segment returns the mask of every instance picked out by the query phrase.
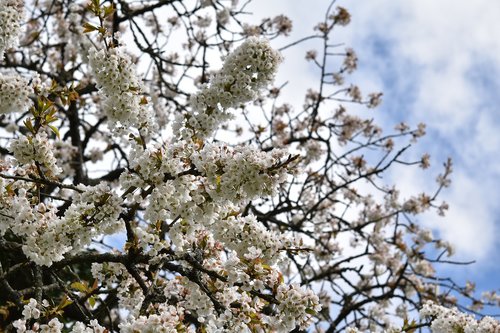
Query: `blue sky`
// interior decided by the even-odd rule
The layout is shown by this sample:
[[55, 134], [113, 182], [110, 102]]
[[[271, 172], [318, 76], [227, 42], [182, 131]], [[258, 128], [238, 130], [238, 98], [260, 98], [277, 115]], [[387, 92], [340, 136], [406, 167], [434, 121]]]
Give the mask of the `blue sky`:
[[[500, 254], [500, 124], [500, 2], [491, 0], [407, 0], [403, 1], [385, 0], [344, 0], [336, 4], [345, 7], [352, 13], [352, 23], [335, 34], [334, 41], [353, 47], [359, 58], [358, 71], [347, 81], [358, 84], [363, 92], [380, 91], [384, 93], [383, 104], [369, 115], [389, 132], [396, 123], [403, 121], [413, 125], [423, 122], [427, 125], [427, 136], [411, 149], [416, 158], [426, 152], [431, 154], [431, 174], [436, 175], [441, 171], [441, 165], [449, 155], [454, 159], [453, 185], [440, 197], [449, 203], [450, 209], [445, 219], [430, 213], [419, 218], [422, 223], [432, 228], [443, 238], [452, 242], [458, 251], [454, 259], [477, 260], [476, 264], [470, 267], [444, 268], [443, 272], [463, 281], [469, 279], [476, 281], [479, 290], [500, 289], [500, 267], [496, 259]], [[293, 39], [308, 35], [316, 23], [324, 17], [324, 12], [330, 1], [322, 0], [255, 0], [249, 9], [261, 18], [284, 13], [294, 21]], [[302, 50], [285, 53], [286, 60], [277, 79], [290, 80], [290, 103], [301, 105], [302, 100], [300, 92], [309, 86], [314, 86], [315, 76], [304, 61], [305, 51], [312, 48], [314, 44], [304, 44]], [[419, 193], [434, 186], [434, 176], [424, 178], [419, 170], [406, 168], [390, 175], [404, 193]], [[293, 82], [293, 77], [301, 77], [297, 82]]]

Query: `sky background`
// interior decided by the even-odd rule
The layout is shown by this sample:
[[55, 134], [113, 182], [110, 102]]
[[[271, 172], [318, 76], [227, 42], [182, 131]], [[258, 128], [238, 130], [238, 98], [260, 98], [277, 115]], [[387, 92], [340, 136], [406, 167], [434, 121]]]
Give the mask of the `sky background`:
[[[333, 41], [355, 49], [359, 59], [358, 70], [345, 81], [357, 84], [364, 93], [379, 91], [384, 93], [382, 106], [367, 114], [389, 133], [398, 122], [404, 121], [413, 127], [423, 121], [427, 126], [427, 135], [411, 148], [411, 153], [417, 160], [425, 151], [431, 155], [431, 169], [423, 173], [417, 168], [400, 168], [390, 176], [403, 193], [416, 194], [435, 187], [435, 176], [442, 171], [442, 164], [449, 155], [454, 163], [451, 187], [442, 192], [441, 199], [449, 203], [450, 209], [443, 219], [433, 212], [419, 217], [420, 222], [434, 229], [439, 236], [454, 243], [457, 252], [455, 260], [477, 260], [473, 266], [442, 267], [440, 271], [460, 281], [470, 279], [477, 283], [478, 291], [492, 289], [500, 291], [500, 240], [500, 134], [500, 1], [486, 0], [345, 0], [335, 3], [348, 9], [352, 16], [351, 24], [334, 32]], [[316, 24], [322, 19], [330, 0], [254, 0], [248, 10], [255, 14], [256, 19], [284, 14], [290, 17], [294, 23], [291, 40], [309, 35]], [[285, 61], [277, 78], [278, 82], [289, 81], [291, 104], [301, 105], [305, 88], [317, 86], [317, 73], [303, 61], [305, 52], [313, 47], [314, 43], [305, 43], [298, 48], [284, 52]], [[274, 47], [283, 46], [283, 42], [276, 41]]]

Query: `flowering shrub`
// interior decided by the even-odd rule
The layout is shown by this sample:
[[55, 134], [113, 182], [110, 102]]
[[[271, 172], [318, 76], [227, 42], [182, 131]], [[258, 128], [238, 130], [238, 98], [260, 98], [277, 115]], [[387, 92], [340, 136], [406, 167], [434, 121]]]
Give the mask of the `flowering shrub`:
[[[270, 332], [409, 331], [428, 326], [434, 331], [494, 332], [499, 326], [491, 317], [478, 321], [449, 307], [465, 305], [456, 301], [456, 295], [471, 300], [474, 310], [499, 303], [495, 293], [476, 298], [470, 285], [462, 287], [438, 275], [433, 265], [454, 252], [450, 243], [437, 238], [413, 220], [413, 216], [433, 208], [442, 215], [448, 204], [437, 202], [437, 193], [450, 184], [451, 162], [446, 162], [434, 193], [400, 199], [397, 187], [382, 183], [380, 176], [395, 163], [429, 167], [428, 154], [417, 161], [406, 161], [404, 140], [414, 141], [425, 134], [425, 126], [397, 125], [396, 133], [386, 135], [372, 122], [347, 111], [345, 104], [355, 103], [374, 108], [380, 104], [382, 93], [369, 93], [365, 99], [359, 87], [344, 84], [346, 75], [356, 70], [358, 58], [351, 48], [339, 52], [327, 41], [333, 28], [351, 22], [347, 9], [331, 6], [325, 19], [315, 27], [313, 37], [325, 42], [320, 49], [307, 51], [305, 59], [319, 66], [319, 90], [308, 89], [301, 107], [284, 103], [273, 79], [284, 57], [268, 41], [288, 37], [294, 24], [285, 15], [264, 19], [260, 26], [241, 22], [245, 4], [220, 1], [77, 1], [6, 1], [0, 2], [0, 108], [1, 118], [0, 163], [0, 331], [32, 332]], [[220, 55], [224, 59], [219, 71], [208, 63]], [[357, 188], [364, 181], [374, 186], [369, 189]], [[423, 318], [409, 323], [420, 309]], [[172, 45], [184, 37], [182, 45]], [[424, 300], [439, 300], [437, 305]]]

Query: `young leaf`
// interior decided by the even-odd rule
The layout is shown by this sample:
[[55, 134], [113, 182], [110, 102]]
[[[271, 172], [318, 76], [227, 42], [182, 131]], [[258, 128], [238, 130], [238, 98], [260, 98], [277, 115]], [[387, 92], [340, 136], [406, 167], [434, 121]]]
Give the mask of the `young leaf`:
[[99, 28], [87, 22], [86, 21], [83, 25], [83, 33], [87, 33], [99, 30]]
[[88, 287], [86, 283], [79, 282], [77, 281], [78, 282], [74, 282], [69, 286], [72, 288], [77, 290], [81, 292], [87, 293], [88, 291]]
[[59, 131], [56, 127], [52, 125], [48, 125], [48, 126], [56, 135], [58, 139], [60, 139], [60, 135]]

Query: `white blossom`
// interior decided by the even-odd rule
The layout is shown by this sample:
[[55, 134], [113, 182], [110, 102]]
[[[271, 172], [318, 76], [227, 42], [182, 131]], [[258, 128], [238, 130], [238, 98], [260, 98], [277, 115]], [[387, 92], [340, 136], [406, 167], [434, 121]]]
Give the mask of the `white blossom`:
[[148, 135], [156, 128], [151, 110], [147, 108], [142, 93], [145, 89], [136, 72], [136, 68], [131, 58], [121, 46], [107, 51], [103, 49], [99, 50], [93, 48], [89, 51], [88, 58], [92, 73], [96, 80], [98, 86], [104, 97], [102, 103], [105, 115], [109, 118], [112, 127], [121, 125], [125, 128], [130, 126], [138, 128], [144, 131]]
[[[173, 333], [178, 332], [180, 317], [184, 316], [182, 308], [177, 308], [173, 306], [161, 305], [159, 309], [158, 314], [154, 314], [149, 316], [140, 316], [137, 318], [131, 317], [125, 322], [120, 324], [120, 332], [128, 333], [143, 332]], [[194, 328], [188, 327], [189, 328], [184, 327], [184, 332], [189, 333], [193, 333], [195, 332]]]
[[21, 32], [21, 22], [24, 17], [24, 2], [21, 0], [2, 0], [0, 3], [0, 61], [2, 61], [4, 56], [4, 52], [8, 49], [15, 46], [17, 44], [20, 32]]
[[[30, 325], [28, 325], [28, 320], [33, 319], [39, 319], [42, 312], [48, 311], [50, 307], [48, 302], [44, 299], [40, 305], [35, 299], [31, 298], [25, 306], [22, 312], [23, 318], [13, 322], [13, 327], [15, 328], [17, 333], [33, 333], [37, 332], [46, 333], [63, 333], [64, 324], [60, 322], [58, 318], [53, 318], [45, 324], [41, 324], [37, 322], [34, 322]], [[102, 326], [95, 319], [90, 321], [89, 326], [83, 323], [78, 321], [74, 323], [69, 333], [103, 333], [107, 332], [106, 328]]]
[[193, 153], [191, 157], [193, 163], [197, 169], [206, 175], [205, 188], [213, 200], [228, 200], [237, 203], [243, 200], [249, 200], [258, 196], [269, 195], [273, 193], [277, 185], [286, 179], [286, 167], [274, 168], [280, 161], [285, 159], [285, 151], [276, 149], [269, 153], [258, 151], [249, 147], [241, 146], [233, 148], [226, 145], [214, 144], [206, 144], [201, 151]]
[[454, 308], [447, 308], [440, 305], [436, 304], [428, 300], [420, 311], [420, 316], [423, 317], [431, 318], [431, 324], [430, 328], [433, 333], [463, 332], [466, 333], [495, 333], [500, 331], [500, 323], [491, 317], [486, 316], [480, 320], [476, 320], [474, 316], [463, 313]]
[[21, 164], [30, 164], [37, 163], [42, 167], [42, 171], [46, 172], [50, 175], [54, 176], [60, 174], [62, 170], [57, 164], [57, 159], [53, 156], [54, 149], [52, 144], [49, 140], [46, 132], [40, 132], [34, 136], [22, 136], [17, 139], [13, 140], [10, 146], [10, 150], [12, 151], [17, 162]]
[[0, 73], [0, 114], [7, 114], [15, 112], [24, 112], [28, 110], [32, 103], [29, 97], [32, 92], [27, 80], [17, 74], [8, 75]]
[[200, 92], [191, 96], [190, 102], [192, 109], [192, 113], [187, 115], [185, 121], [185, 126], [192, 128], [198, 137], [203, 138], [209, 135], [223, 122], [233, 117], [226, 109], [236, 107], [240, 104], [255, 99], [260, 91], [271, 82], [282, 59], [279, 53], [271, 48], [266, 40], [255, 38], [249, 38], [227, 57], [221, 70], [215, 73], [209, 83], [202, 88]]
[[42, 203], [32, 207], [31, 201], [33, 200], [24, 189], [19, 190], [18, 195], [14, 196], [10, 208], [13, 218], [7, 220], [9, 224], [1, 226], [0, 230], [4, 233], [7, 228], [15, 234], [24, 238], [22, 249], [26, 256], [39, 265], [50, 266], [55, 262], [62, 260], [65, 254], [71, 251], [76, 252], [89, 245], [92, 239], [98, 235], [115, 233], [123, 228], [123, 222], [119, 217], [122, 210], [121, 205], [121, 199], [115, 194], [110, 189], [106, 184], [102, 183], [94, 187], [79, 186], [82, 193], [73, 195], [73, 202], [65, 212], [64, 217], [56, 216], [57, 208], [52, 204], [46, 205]]

